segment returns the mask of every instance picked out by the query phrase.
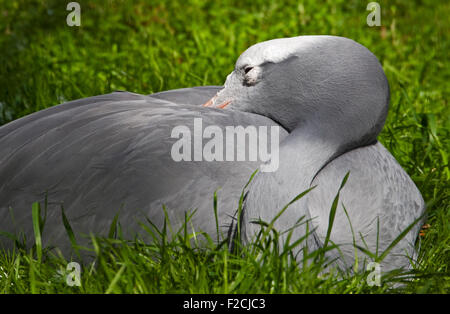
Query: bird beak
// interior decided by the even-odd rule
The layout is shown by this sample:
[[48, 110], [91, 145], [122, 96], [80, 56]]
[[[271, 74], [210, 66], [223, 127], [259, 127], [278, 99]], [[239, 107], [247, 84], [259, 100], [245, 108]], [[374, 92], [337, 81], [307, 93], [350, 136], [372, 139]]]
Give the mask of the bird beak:
[[207, 101], [207, 102], [202, 105], [204, 107], [212, 107], [213, 104], [215, 99], [217, 96], [215, 96], [213, 97]]
[[201, 106], [206, 107], [212, 107], [216, 108], [223, 109], [228, 106], [231, 102], [231, 100], [226, 101], [219, 105], [215, 106], [214, 107], [214, 102], [217, 97], [217, 95], [213, 97], [204, 104]]
[[231, 102], [231, 100], [227, 100], [229, 101], [226, 101], [216, 107], [217, 108], [223, 109], [228, 106]]

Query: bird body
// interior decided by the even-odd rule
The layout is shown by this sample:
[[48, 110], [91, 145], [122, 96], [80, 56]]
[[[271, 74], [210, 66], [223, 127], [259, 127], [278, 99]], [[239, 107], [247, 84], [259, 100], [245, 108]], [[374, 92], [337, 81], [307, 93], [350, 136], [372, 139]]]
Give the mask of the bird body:
[[[173, 128], [182, 125], [194, 129], [195, 119], [202, 119], [205, 128], [209, 125], [274, 126], [274, 122], [262, 116], [246, 113], [230, 112], [190, 105], [186, 95], [198, 88], [158, 94], [154, 97], [122, 92], [88, 98], [67, 103], [22, 118], [0, 128], [0, 176], [2, 180], [0, 187], [0, 214], [1, 230], [16, 234], [24, 231], [30, 244], [33, 243], [31, 204], [37, 201], [48, 207], [44, 235], [44, 244], [57, 247], [68, 253], [70, 246], [62, 220], [62, 206], [76, 234], [94, 234], [106, 236], [113, 219], [117, 213], [126, 234], [132, 237], [135, 232], [142, 229], [138, 224], [148, 218], [161, 228], [164, 221], [163, 204], [175, 229], [184, 223], [184, 214], [196, 210], [202, 214], [194, 214], [191, 221], [198, 231], [205, 231], [215, 238], [217, 233], [213, 208], [214, 191], [218, 194], [219, 217], [222, 233], [226, 235], [244, 186], [259, 165], [258, 161], [202, 161], [176, 162], [171, 155], [172, 147], [177, 139], [171, 137]], [[213, 87], [200, 101], [204, 102], [221, 88]], [[178, 104], [162, 98], [175, 100], [182, 93], [187, 104]], [[281, 138], [288, 133], [282, 130]], [[10, 241], [5, 241], [5, 246], [11, 245]]]

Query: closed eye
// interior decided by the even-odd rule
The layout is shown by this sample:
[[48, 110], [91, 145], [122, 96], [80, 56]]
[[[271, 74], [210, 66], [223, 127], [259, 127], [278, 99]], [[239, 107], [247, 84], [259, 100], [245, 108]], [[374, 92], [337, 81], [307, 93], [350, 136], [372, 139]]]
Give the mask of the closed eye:
[[250, 66], [248, 66], [244, 68], [244, 73], [246, 74], [254, 68]]

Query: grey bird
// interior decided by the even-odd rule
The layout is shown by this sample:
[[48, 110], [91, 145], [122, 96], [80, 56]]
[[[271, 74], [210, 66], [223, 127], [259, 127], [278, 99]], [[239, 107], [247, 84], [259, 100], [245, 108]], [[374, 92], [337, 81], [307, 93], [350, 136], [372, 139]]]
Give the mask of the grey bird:
[[[254, 220], [271, 221], [285, 205], [301, 192], [315, 186], [310, 192], [289, 207], [276, 221], [274, 227], [281, 232], [294, 227], [293, 240], [305, 236], [306, 224], [296, 225], [303, 217], [312, 231], [307, 243], [311, 250], [323, 246], [327, 234], [330, 209], [344, 177], [349, 172], [348, 180], [340, 192], [340, 199], [329, 240], [340, 248], [329, 253], [339, 267], [350, 268], [355, 260], [355, 244], [373, 251], [383, 251], [404, 230], [424, 214], [425, 206], [420, 193], [408, 175], [377, 139], [387, 116], [389, 101], [389, 85], [379, 61], [368, 49], [350, 39], [332, 36], [302, 36], [265, 41], [250, 47], [237, 60], [234, 71], [227, 77], [224, 87], [200, 87], [169, 91], [147, 96], [124, 92], [120, 92], [73, 101], [38, 112], [0, 127], [0, 230], [13, 233], [21, 231], [32, 240], [31, 202], [47, 199], [48, 207], [44, 242], [69, 253], [70, 247], [61, 218], [62, 203], [75, 233], [105, 234], [118, 211], [122, 227], [129, 237], [139, 229], [137, 221], [147, 217], [160, 227], [164, 222], [163, 204], [173, 224], [182, 225], [186, 211], [197, 209], [191, 221], [194, 229], [205, 231], [215, 238], [217, 231], [213, 208], [213, 193], [217, 191], [221, 234], [232, 235], [236, 228], [236, 209], [243, 188], [255, 169], [264, 165], [263, 161], [174, 161], [170, 153], [176, 139], [171, 137], [172, 128], [183, 125], [193, 129], [194, 118], [202, 118], [203, 124], [224, 129], [228, 126], [279, 126], [279, 165], [277, 171], [257, 173], [247, 188], [240, 223], [244, 241], [249, 243], [261, 227]], [[383, 263], [384, 270], [408, 266], [415, 255], [414, 244], [420, 225], [416, 225], [398, 243]], [[250, 149], [235, 143], [235, 149]], [[10, 246], [6, 240], [1, 240], [4, 246]]]

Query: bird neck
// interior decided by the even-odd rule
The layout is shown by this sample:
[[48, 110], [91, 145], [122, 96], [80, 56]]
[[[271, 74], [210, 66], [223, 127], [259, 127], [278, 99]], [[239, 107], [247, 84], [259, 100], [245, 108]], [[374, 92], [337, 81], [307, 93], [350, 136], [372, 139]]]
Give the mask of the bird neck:
[[[347, 146], [344, 140], [338, 141], [339, 136], [334, 129], [305, 127], [294, 130], [280, 145], [279, 154], [279, 166], [276, 172], [258, 172], [249, 186], [244, 206], [243, 219], [247, 238], [259, 230], [257, 225], [248, 222], [260, 219], [266, 222], [270, 222], [278, 214], [280, 210], [298, 195], [309, 188], [316, 174], [329, 162], [339, 154]], [[302, 217], [311, 219], [305, 205], [305, 200], [301, 199], [291, 206], [277, 221], [274, 226], [284, 230], [292, 226]]]

